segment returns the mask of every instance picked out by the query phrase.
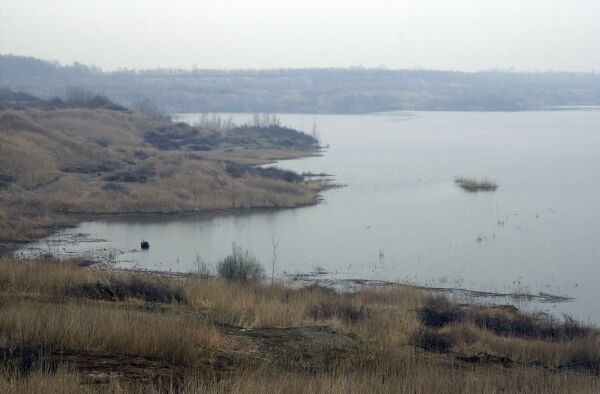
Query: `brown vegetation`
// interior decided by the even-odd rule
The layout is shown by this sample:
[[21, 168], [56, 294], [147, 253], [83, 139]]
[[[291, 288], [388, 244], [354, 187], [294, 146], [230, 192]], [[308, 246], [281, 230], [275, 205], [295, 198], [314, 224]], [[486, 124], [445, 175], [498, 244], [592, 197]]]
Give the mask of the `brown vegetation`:
[[425, 291], [406, 287], [365, 288], [353, 293], [341, 293], [317, 286], [293, 289], [279, 283], [239, 282], [213, 278], [85, 269], [68, 262], [16, 261], [4, 258], [0, 265], [0, 392], [31, 392], [43, 387], [46, 392], [125, 392], [356, 392], [595, 392], [599, 391], [600, 335], [595, 329], [557, 321], [522, 314], [511, 307], [489, 307], [474, 305], [459, 305], [442, 298], [431, 298]]
[[315, 154], [316, 146], [308, 136], [289, 129], [264, 129], [218, 131], [197, 128], [164, 120], [154, 120], [135, 113], [102, 109], [71, 108], [46, 110], [32, 109], [0, 111], [0, 243], [23, 242], [44, 236], [57, 227], [66, 225], [77, 219], [78, 215], [128, 213], [162, 213], [245, 208], [292, 207], [316, 203], [318, 190], [324, 185], [318, 181], [308, 181], [284, 171], [272, 170], [258, 170], [249, 166], [266, 163], [273, 160]]

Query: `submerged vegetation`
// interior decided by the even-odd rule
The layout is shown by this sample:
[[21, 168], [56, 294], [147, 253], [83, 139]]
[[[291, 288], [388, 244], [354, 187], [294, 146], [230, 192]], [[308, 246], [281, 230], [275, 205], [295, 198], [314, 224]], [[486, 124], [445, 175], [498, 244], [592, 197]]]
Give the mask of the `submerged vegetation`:
[[[62, 392], [324, 392], [449, 392], [464, 391], [487, 392], [597, 392], [600, 388], [600, 332], [570, 320], [549, 322], [546, 317], [523, 314], [512, 307], [460, 304], [408, 287], [365, 287], [348, 294], [315, 285], [296, 289], [272, 281], [232, 281], [219, 277], [138, 273], [84, 268], [69, 262], [2, 259], [0, 263], [0, 392], [27, 392], [38, 385]], [[234, 254], [253, 265], [259, 263], [235, 249]]]
[[480, 179], [472, 178], [468, 178], [460, 176], [455, 178], [454, 182], [463, 189], [470, 192], [485, 191], [495, 191], [498, 187], [495, 182], [486, 178]]

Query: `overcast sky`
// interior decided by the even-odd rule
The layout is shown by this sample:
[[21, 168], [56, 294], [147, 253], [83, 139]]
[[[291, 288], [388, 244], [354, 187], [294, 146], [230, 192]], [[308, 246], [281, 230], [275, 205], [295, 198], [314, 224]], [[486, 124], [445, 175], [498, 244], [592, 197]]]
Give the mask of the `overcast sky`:
[[51, 1], [17, 0], [0, 0], [0, 53], [26, 55], [67, 63], [78, 61], [107, 69], [171, 67], [184, 68], [253, 68], [358, 66], [371, 67], [471, 70], [491, 69], [600, 71], [600, 0], [442, 0], [350, 1], [319, 0], [237, 1], [232, 0], [198, 1], [55, 0]]

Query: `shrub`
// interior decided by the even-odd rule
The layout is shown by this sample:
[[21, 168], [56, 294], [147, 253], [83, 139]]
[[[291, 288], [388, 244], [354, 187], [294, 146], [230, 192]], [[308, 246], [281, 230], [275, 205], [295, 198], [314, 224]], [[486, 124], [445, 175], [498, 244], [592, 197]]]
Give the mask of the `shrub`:
[[128, 298], [136, 298], [151, 302], [186, 302], [183, 288], [176, 288], [165, 282], [155, 281], [148, 281], [133, 275], [128, 281], [114, 280], [108, 283], [104, 283], [99, 281], [95, 283], [86, 283], [78, 285], [71, 289], [70, 294], [76, 297], [95, 299], [99, 300], [122, 301]]
[[232, 253], [219, 262], [217, 267], [217, 271], [219, 275], [229, 280], [243, 282], [261, 279], [265, 277], [265, 270], [256, 257], [254, 257], [248, 250], [244, 251], [239, 247], [234, 244], [232, 247]]
[[418, 312], [421, 323], [427, 327], [439, 328], [451, 323], [464, 322], [472, 322], [478, 327], [486, 329], [503, 336], [514, 336], [526, 338], [553, 339], [557, 340], [583, 338], [591, 333], [591, 328], [582, 324], [566, 314], [562, 322], [550, 315], [542, 313], [531, 315], [521, 313], [515, 308], [507, 308], [506, 306], [484, 307], [471, 306], [467, 307], [454, 304], [445, 297], [430, 297]]
[[458, 320], [462, 317], [458, 306], [451, 303], [446, 297], [432, 297], [428, 299], [423, 308], [418, 311], [421, 322], [426, 326], [431, 327], [441, 327], [447, 324]]
[[254, 169], [255, 173], [261, 176], [269, 178], [279, 179], [283, 180], [287, 182], [299, 182], [304, 180], [303, 176], [298, 174], [294, 171], [286, 170], [276, 167], [268, 167], [264, 168], [260, 167], [255, 167]]
[[474, 321], [477, 326], [488, 329], [499, 335], [532, 338], [563, 340], [570, 340], [578, 338], [583, 338], [591, 333], [591, 328], [584, 325], [574, 319], [570, 316], [565, 315], [563, 322], [556, 318], [548, 314], [540, 313], [533, 315], [528, 315], [516, 312], [508, 313], [499, 313], [476, 313], [467, 317]]
[[240, 178], [247, 174], [259, 176], [272, 179], [277, 179], [289, 182], [300, 182], [304, 180], [303, 176], [293, 171], [283, 169], [276, 167], [256, 167], [232, 162], [228, 162], [225, 167], [228, 174], [235, 178]]
[[441, 352], [448, 352], [452, 346], [452, 341], [449, 335], [431, 329], [425, 328], [415, 331], [409, 338], [409, 343], [414, 346], [430, 351]]
[[600, 350], [598, 349], [597, 342], [585, 341], [571, 347], [570, 354], [563, 363], [558, 366], [556, 370], [573, 370], [583, 372], [593, 373], [598, 376], [600, 376]]

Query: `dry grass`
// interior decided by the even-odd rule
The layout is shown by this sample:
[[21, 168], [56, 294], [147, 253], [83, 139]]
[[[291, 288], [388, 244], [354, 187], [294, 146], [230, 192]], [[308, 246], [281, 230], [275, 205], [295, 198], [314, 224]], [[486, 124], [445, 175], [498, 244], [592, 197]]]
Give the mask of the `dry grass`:
[[279, 373], [270, 371], [250, 372], [208, 387], [199, 382], [190, 385], [187, 392], [209, 391], [214, 392], [293, 393], [432, 393], [488, 393], [511, 392], [546, 393], [594, 393], [598, 388], [597, 379], [589, 377], [563, 376], [559, 377], [546, 371], [536, 370], [531, 371], [515, 370], [491, 367], [466, 367], [420, 356], [408, 355], [402, 360], [398, 360], [397, 368], [392, 371], [379, 370], [371, 371], [342, 371], [330, 374], [315, 374]]
[[456, 177], [454, 181], [459, 186], [463, 189], [470, 192], [485, 191], [494, 191], [498, 188], [497, 184], [493, 181], [486, 178], [481, 179], [460, 177]]
[[[0, 186], [0, 249], [3, 243], [26, 241], [45, 236], [58, 226], [68, 224], [64, 214], [160, 213], [189, 212], [219, 209], [293, 207], [316, 203], [318, 190], [324, 186], [317, 182], [292, 182], [251, 172], [235, 178], [227, 170], [227, 163], [238, 163], [235, 165], [262, 164], [277, 159], [314, 154], [314, 150], [268, 145], [275, 142], [263, 141], [260, 149], [252, 144], [252, 140], [240, 140], [230, 132], [216, 133], [143, 118], [135, 114], [105, 110], [70, 109], [49, 111], [25, 110], [0, 112], [0, 178], [6, 180]], [[213, 145], [209, 151], [195, 151], [182, 147], [170, 150], [159, 150], [144, 139], [147, 130], [163, 130], [167, 138], [177, 138], [180, 132], [201, 136], [211, 136]], [[230, 147], [236, 141], [243, 145]]]
[[[4, 260], [0, 262], [0, 350], [34, 345], [46, 351], [65, 351], [109, 357], [131, 357], [114, 365], [124, 370], [105, 380], [102, 386], [88, 386], [90, 365], [74, 363], [47, 369], [10, 373], [10, 361], [0, 374], [0, 391], [27, 392], [40, 384], [64, 386], [66, 391], [153, 392], [169, 391], [186, 392], [428, 392], [597, 392], [600, 388], [600, 379], [594, 376], [600, 353], [597, 330], [588, 329], [575, 336], [551, 337], [500, 332], [477, 321], [477, 316], [501, 316], [514, 321], [518, 313], [507, 309], [457, 305], [438, 299], [432, 301], [423, 291], [406, 287], [366, 288], [353, 293], [342, 293], [316, 286], [294, 290], [279, 283], [271, 284], [230, 282], [220, 278], [180, 277], [149, 275], [134, 279], [140, 274], [91, 270], [66, 263]], [[160, 303], [148, 302], [142, 295], [104, 300], [85, 293], [73, 297], [73, 290], [90, 284], [133, 283], [138, 281], [182, 290], [185, 303], [166, 298]], [[146, 360], [149, 375], [155, 370], [152, 363], [163, 362], [183, 368], [167, 379], [142, 379], [128, 367], [134, 360]], [[424, 339], [430, 342], [442, 337], [447, 343], [443, 348], [421, 346]], [[423, 320], [423, 311], [428, 308], [431, 316], [439, 312], [453, 318]], [[290, 332], [288, 327], [298, 327], [298, 331]], [[313, 327], [329, 327], [326, 332]]]
[[52, 297], [63, 296], [67, 295], [70, 289], [77, 285], [85, 283], [91, 283], [96, 280], [108, 280], [108, 273], [88, 270], [84, 270], [69, 262], [36, 260], [28, 261], [20, 261], [5, 257], [0, 257], [0, 291], [5, 294], [18, 294], [41, 295]]
[[592, 327], [585, 326], [567, 317], [561, 321], [546, 315], [528, 315], [520, 313], [513, 308], [501, 307], [484, 307], [476, 305], [456, 305], [442, 297], [429, 298], [419, 310], [419, 318], [426, 328], [414, 331], [410, 339], [412, 344], [428, 350], [440, 352], [451, 352], [466, 356], [486, 354], [527, 365], [538, 365], [553, 369], [562, 369], [567, 368], [600, 374], [600, 332]]
[[199, 320], [194, 321], [181, 316], [165, 315], [150, 312], [131, 310], [123, 310], [117, 305], [94, 305], [89, 303], [73, 301], [56, 305], [26, 301], [3, 305], [0, 309], [0, 346], [7, 347], [28, 344], [40, 344], [44, 347], [73, 350], [110, 352], [157, 358], [178, 364], [192, 364], [207, 351], [218, 348], [220, 337], [215, 328]]
[[16, 394], [56, 394], [95, 393], [99, 391], [96, 388], [82, 385], [81, 380], [77, 373], [62, 369], [53, 373], [49, 373], [42, 370], [36, 370], [27, 376], [23, 376], [17, 372], [8, 370], [0, 372], [0, 392]]

